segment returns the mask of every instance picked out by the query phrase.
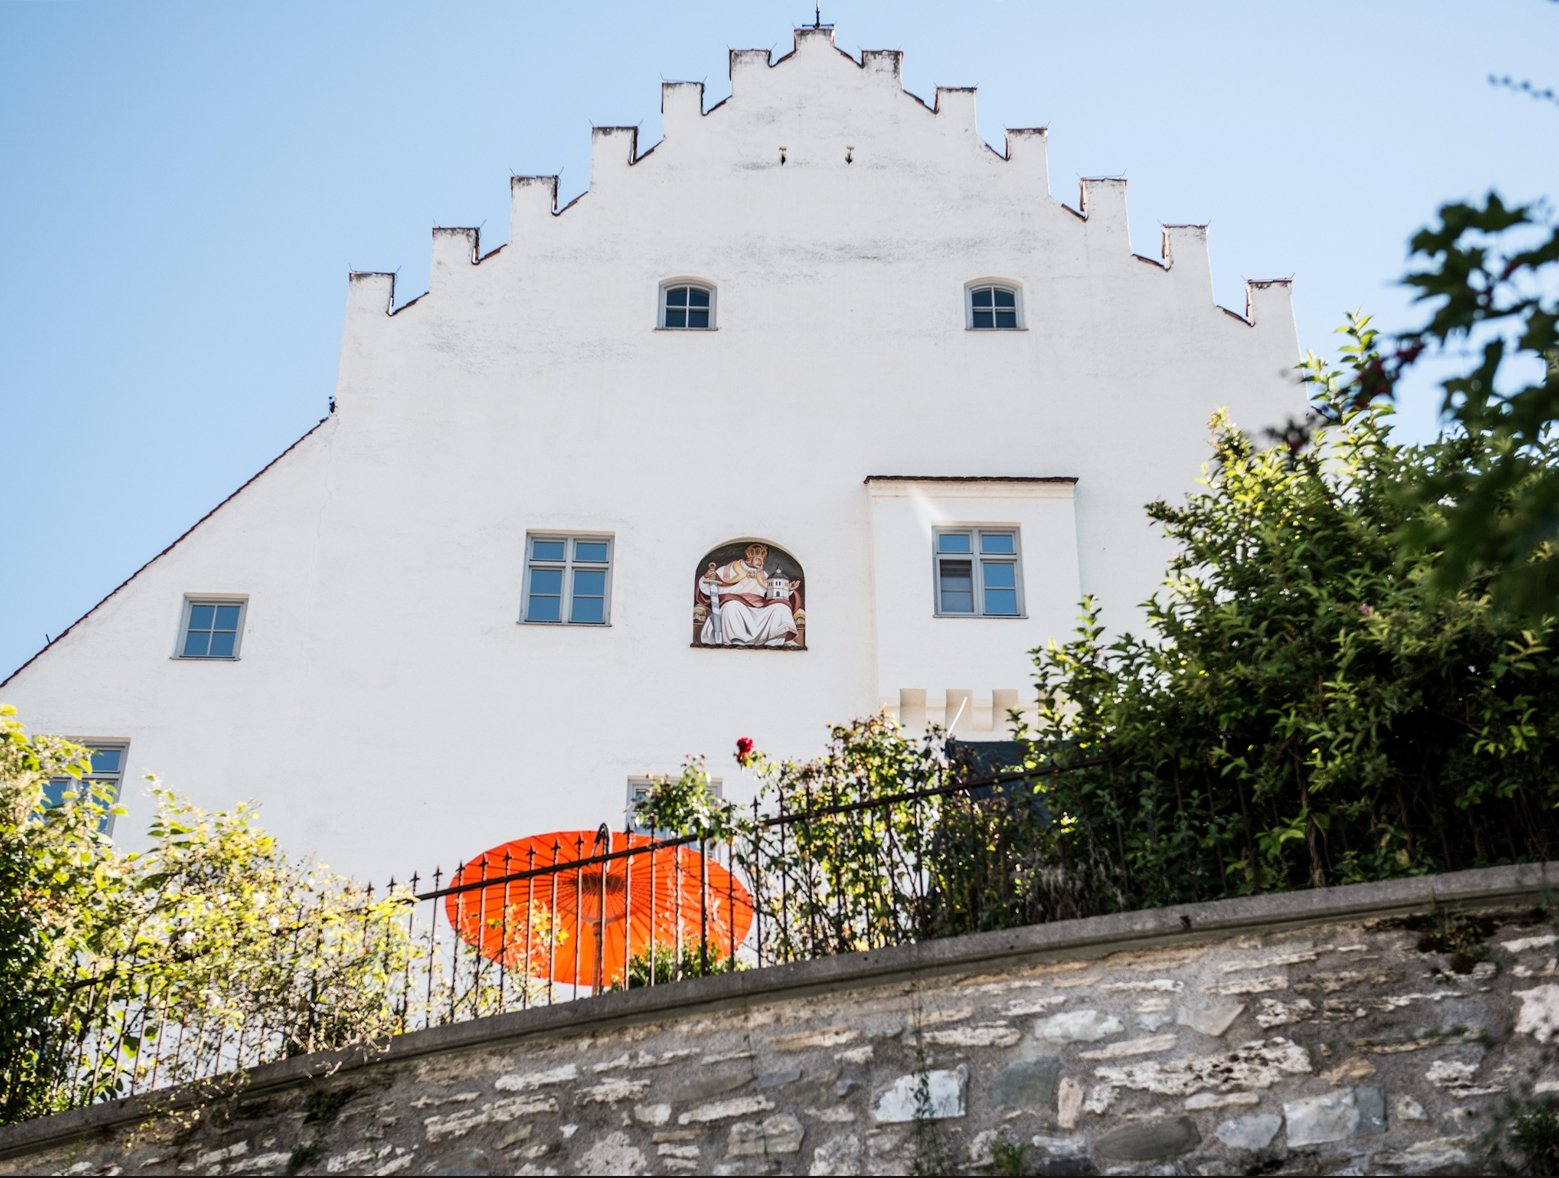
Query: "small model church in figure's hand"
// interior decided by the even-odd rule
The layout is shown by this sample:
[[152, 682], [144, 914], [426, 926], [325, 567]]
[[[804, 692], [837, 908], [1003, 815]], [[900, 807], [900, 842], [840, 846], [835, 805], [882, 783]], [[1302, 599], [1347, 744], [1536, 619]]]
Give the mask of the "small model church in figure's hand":
[[1302, 410], [1288, 283], [1250, 282], [1242, 309], [1214, 305], [1204, 226], [1167, 225], [1156, 257], [1132, 252], [1122, 179], [1083, 179], [1075, 208], [1050, 195], [1044, 128], [1011, 129], [997, 150], [976, 132], [974, 90], [940, 87], [928, 102], [901, 87], [899, 51], [840, 52], [828, 27], [797, 29], [793, 52], [732, 51], [729, 98], [709, 106], [701, 83], [663, 84], [664, 139], [642, 150], [635, 127], [595, 127], [588, 192], [559, 208], [556, 176], [514, 176], [509, 242], [486, 252], [476, 229], [434, 228], [429, 291], [397, 306], [392, 274], [351, 274], [333, 412], [0, 685], [32, 730], [76, 737], [100, 751], [99, 775], [119, 780], [126, 812], [115, 835], [134, 845], [151, 809], [139, 779], [148, 769], [211, 808], [252, 797], [285, 847], [370, 879], [449, 864], [499, 837], [623, 822], [634, 784], [706, 752], [730, 799], [750, 799], [751, 782], [723, 756], [739, 733], [786, 757], [820, 750], [828, 724], [889, 708], [907, 728], [951, 724], [961, 740], [999, 740], [1029, 699], [1030, 649], [1071, 632], [1083, 594], [1099, 597], [1113, 626], [1133, 625], [1169, 554], [1142, 507], [1190, 490], [1206, 455], [1206, 420], [1221, 405], [1249, 430], [1276, 424]]

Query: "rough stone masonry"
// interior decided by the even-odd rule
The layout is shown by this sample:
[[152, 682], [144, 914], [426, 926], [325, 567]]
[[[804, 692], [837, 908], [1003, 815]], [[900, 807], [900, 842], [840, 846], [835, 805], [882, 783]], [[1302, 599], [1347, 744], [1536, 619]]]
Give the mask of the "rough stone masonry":
[[1094, 918], [664, 986], [407, 1035], [374, 1057], [286, 1060], [226, 1092], [118, 1102], [0, 1130], [0, 1173], [396, 1174], [899, 1173], [912, 1171], [1056, 1173], [1421, 1173], [1481, 1166], [1521, 1111], [1559, 1091], [1559, 983], [1549, 869], [1538, 865]]

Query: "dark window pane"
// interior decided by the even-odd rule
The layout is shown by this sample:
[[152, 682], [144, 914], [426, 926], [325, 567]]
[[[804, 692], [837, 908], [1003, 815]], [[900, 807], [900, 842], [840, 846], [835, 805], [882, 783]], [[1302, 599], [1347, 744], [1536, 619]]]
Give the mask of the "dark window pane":
[[563, 561], [565, 553], [565, 546], [562, 540], [534, 540], [532, 548], [533, 559]]
[[666, 318], [665, 327], [670, 328], [682, 328], [687, 326], [687, 312], [683, 310], [668, 308], [666, 312]]
[[937, 551], [943, 553], [971, 553], [971, 538], [969, 533], [951, 532], [943, 532], [938, 535], [937, 542]]
[[983, 562], [983, 577], [985, 586], [990, 589], [1015, 589], [1015, 565], [1007, 562]]
[[193, 630], [208, 630], [212, 628], [212, 622], [214, 614], [214, 607], [210, 605], [192, 605], [190, 609], [189, 628]]
[[1016, 313], [1011, 311], [997, 311], [995, 327], [1002, 328], [1014, 329], [1018, 327]]
[[972, 327], [979, 329], [994, 328], [993, 312], [989, 311], [977, 311], [973, 312]]
[[553, 596], [538, 596], [533, 594], [529, 600], [526, 621], [555, 622], [560, 621], [560, 598]]
[[687, 326], [690, 328], [707, 329], [710, 325], [709, 314], [708, 310], [689, 310]]
[[600, 570], [577, 569], [574, 574], [573, 591], [575, 596], [603, 596], [605, 589], [605, 572]]
[[687, 290], [687, 304], [691, 307], [698, 307], [707, 308], [710, 304], [710, 291], [690, 286]]
[[945, 589], [961, 590], [972, 590], [973, 582], [972, 565], [969, 561], [943, 560], [940, 567], [940, 581]]
[[54, 808], [63, 804], [65, 792], [81, 792], [81, 785], [73, 779], [67, 777], [50, 779], [46, 784], [43, 791], [43, 804], [45, 808]]
[[1000, 615], [1015, 616], [1018, 612], [1017, 607], [1016, 592], [1012, 589], [995, 589], [987, 588], [985, 595], [985, 613], [991, 615]]
[[216, 631], [211, 636], [209, 653], [210, 657], [232, 657], [234, 653], [235, 641], [235, 633], [227, 631]]
[[201, 631], [192, 631], [187, 635], [182, 653], [184, 657], [203, 657], [207, 655], [210, 636], [209, 632]]
[[689, 287], [673, 287], [667, 289], [667, 307], [686, 307], [688, 303]]
[[972, 306], [979, 308], [981, 307], [988, 308], [992, 306], [992, 289], [987, 287], [985, 288], [977, 288], [972, 293]]
[[560, 596], [562, 591], [562, 578], [563, 574], [561, 569], [550, 569], [538, 568], [532, 570], [531, 591], [533, 595], [541, 595]]
[[604, 563], [607, 559], [607, 543], [603, 541], [588, 541], [580, 540], [575, 542], [575, 558], [580, 561]]
[[981, 533], [981, 552], [986, 554], [1009, 555], [1014, 553], [1014, 537], [1012, 533], [998, 532]]
[[604, 600], [597, 597], [576, 597], [572, 600], [570, 621], [578, 623], [601, 623], [604, 619]]
[[944, 560], [940, 563], [939, 580], [940, 610], [946, 613], [974, 613], [972, 564], [967, 561]]
[[239, 605], [223, 605], [216, 608], [216, 629], [236, 631], [238, 627]]
[[93, 774], [118, 774], [121, 765], [123, 750], [119, 748], [94, 749], [91, 754], [91, 765]]
[[1015, 294], [1011, 289], [994, 288], [994, 305], [998, 308], [1015, 308]]

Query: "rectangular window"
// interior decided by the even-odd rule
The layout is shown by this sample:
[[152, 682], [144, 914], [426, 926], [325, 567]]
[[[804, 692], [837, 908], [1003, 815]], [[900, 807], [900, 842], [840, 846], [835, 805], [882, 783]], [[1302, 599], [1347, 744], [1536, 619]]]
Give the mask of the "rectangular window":
[[1022, 616], [1020, 560], [1017, 528], [936, 528], [934, 538], [936, 614], [948, 616]]
[[[648, 777], [630, 777], [628, 781], [628, 789], [627, 810], [630, 830], [634, 833], [648, 835], [653, 832], [647, 820], [641, 820], [640, 808], [654, 787], [655, 779]], [[721, 779], [711, 777], [708, 781], [708, 792], [711, 799], [718, 801], [723, 799], [723, 787]], [[655, 831], [656, 834], [666, 837], [672, 832]]]
[[609, 618], [611, 537], [595, 536], [531, 535], [527, 537], [527, 558], [522, 621], [529, 622], [605, 625]]
[[[44, 793], [45, 805], [51, 807], [61, 805], [67, 792], [80, 792], [94, 784], [105, 787], [104, 795], [111, 801], [117, 801], [126, 762], [129, 742], [120, 740], [79, 739], [75, 741], [87, 747], [91, 754], [90, 770], [80, 782], [70, 777], [51, 778], [45, 785]], [[111, 833], [114, 815], [105, 815], [99, 828], [104, 834]]]
[[237, 659], [247, 599], [236, 597], [185, 597], [178, 648], [175, 657], [183, 659]]

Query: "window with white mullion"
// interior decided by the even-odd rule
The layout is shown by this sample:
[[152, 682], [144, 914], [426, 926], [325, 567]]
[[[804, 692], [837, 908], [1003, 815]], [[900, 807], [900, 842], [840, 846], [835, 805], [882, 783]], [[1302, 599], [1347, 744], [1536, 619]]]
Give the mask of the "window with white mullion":
[[973, 330], [1015, 330], [1023, 327], [1018, 287], [994, 283], [981, 283], [967, 287], [966, 326]]
[[[98, 799], [111, 806], [117, 803], [126, 762], [129, 742], [125, 740], [99, 740], [88, 738], [76, 741], [86, 747], [90, 755], [90, 765], [79, 781], [70, 777], [51, 778], [44, 784], [43, 803], [45, 809], [63, 805], [68, 795], [82, 796], [88, 792], [94, 793]], [[99, 819], [99, 832], [111, 834], [115, 816], [109, 812]]]
[[691, 282], [673, 282], [661, 286], [660, 328], [676, 330], [711, 330], [714, 326], [713, 287]]
[[970, 528], [937, 528], [934, 538], [936, 613], [943, 616], [1022, 616], [1021, 583], [1017, 530], [1013, 528]]
[[533, 535], [528, 537], [526, 575], [522, 620], [529, 622], [598, 625], [605, 625], [609, 616], [611, 539], [607, 537], [588, 537], [557, 535]]

